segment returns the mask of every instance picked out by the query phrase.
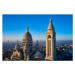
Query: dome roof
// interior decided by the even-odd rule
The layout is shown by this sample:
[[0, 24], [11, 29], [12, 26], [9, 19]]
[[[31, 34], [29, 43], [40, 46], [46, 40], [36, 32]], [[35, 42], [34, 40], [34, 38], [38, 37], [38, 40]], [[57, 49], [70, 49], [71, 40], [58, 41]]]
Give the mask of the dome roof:
[[28, 32], [26, 32], [23, 37], [23, 39], [27, 39], [32, 40], [32, 37], [30, 33]]
[[28, 30], [28, 25], [27, 28], [27, 32], [24, 34], [23, 39], [24, 40], [32, 40], [32, 37]]

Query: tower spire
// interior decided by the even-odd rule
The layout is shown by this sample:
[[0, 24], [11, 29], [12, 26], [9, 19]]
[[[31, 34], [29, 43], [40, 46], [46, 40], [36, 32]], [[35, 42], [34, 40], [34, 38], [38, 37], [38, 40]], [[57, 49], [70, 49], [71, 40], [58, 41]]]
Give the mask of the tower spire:
[[28, 29], [29, 29], [27, 24], [27, 31], [28, 33]]
[[48, 27], [48, 31], [49, 30], [53, 28], [52, 23], [52, 21], [50, 17], [50, 22]]
[[50, 22], [52, 22], [51, 18], [50, 17]]
[[50, 24], [52, 24], [52, 19], [50, 17]]

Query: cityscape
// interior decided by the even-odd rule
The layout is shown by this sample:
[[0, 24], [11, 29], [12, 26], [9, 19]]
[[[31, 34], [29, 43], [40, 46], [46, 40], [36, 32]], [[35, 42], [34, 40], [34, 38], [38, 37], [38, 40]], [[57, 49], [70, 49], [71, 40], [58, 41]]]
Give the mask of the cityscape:
[[[58, 53], [57, 57], [58, 55], [58, 59], [56, 60], [61, 60], [59, 61], [64, 60], [73, 60], [73, 48], [72, 44], [73, 44], [72, 40], [68, 40], [70, 41], [57, 41], [56, 44], [56, 48]], [[3, 60], [5, 60], [5, 58], [11, 59], [10, 58], [13, 52], [13, 48], [14, 48], [17, 42], [13, 42], [7, 41], [8, 42], [3, 42], [3, 47], [4, 45], [2, 52], [3, 56]], [[46, 48], [45, 43], [47, 42], [41, 42], [39, 40], [38, 44], [41, 52], [41, 54], [42, 52], [45, 57], [45, 52]], [[36, 42], [34, 43], [33, 44], [34, 48], [37, 43], [38, 42]], [[19, 41], [20, 46], [22, 46], [22, 42]]]
[[[46, 25], [47, 26], [47, 28], [45, 27], [46, 30], [45, 30], [45, 33], [43, 34], [43, 31], [40, 31], [40, 26], [38, 25], [39, 29], [38, 29], [38, 32], [40, 31], [41, 32], [41, 36], [40, 33], [36, 35], [40, 35], [39, 37], [37, 37], [37, 38], [35, 37], [36, 34], [34, 36], [31, 34], [32, 32], [29, 31], [31, 30], [31, 26], [28, 25], [26, 26], [25, 27], [24, 29], [27, 29], [25, 31], [23, 31], [22, 39], [18, 40], [19, 37], [16, 36], [16, 37], [14, 41], [10, 39], [12, 37], [12, 38], [14, 38], [14, 34], [13, 37], [11, 35], [9, 35], [9, 38], [7, 40], [6, 37], [7, 37], [7, 34], [6, 37], [5, 36], [4, 34], [5, 32], [8, 31], [7, 29], [3, 28], [2, 59], [3, 61], [72, 61], [73, 60], [73, 39], [72, 39], [72, 34], [69, 29], [69, 33], [67, 29], [66, 30], [64, 30], [64, 28], [66, 28], [67, 27], [67, 25], [64, 28], [62, 28], [63, 29], [62, 33], [61, 33], [62, 35], [58, 35], [59, 33], [58, 32], [61, 32], [61, 29], [57, 29], [58, 28], [58, 26], [57, 27], [54, 25], [54, 21], [53, 20], [54, 20], [54, 16], [57, 16], [57, 15], [53, 15], [53, 18], [52, 15], [49, 15], [49, 18], [48, 19], [49, 22], [48, 22], [50, 24]], [[65, 39], [60, 38], [60, 37], [63, 37], [62, 35], [63, 35], [64, 31], [67, 31], [68, 32], [68, 34], [70, 33], [71, 35], [70, 36], [64, 37]], [[67, 15], [67, 16], [71, 16], [71, 17], [68, 17], [68, 18], [71, 18], [72, 21], [72, 18], [71, 17], [72, 17], [72, 15]], [[4, 19], [8, 19], [6, 17], [4, 18], [4, 16], [6, 16], [6, 15], [3, 15], [3, 17]], [[15, 31], [18, 33], [19, 29]], [[71, 24], [71, 27], [68, 25], [71, 28], [72, 27], [72, 23], [70, 23]], [[30, 15], [26, 15], [29, 18]], [[40, 22], [40, 19], [37, 21]], [[36, 30], [33, 32], [36, 33]], [[13, 32], [15, 32], [13, 28]], [[67, 33], [65, 34], [65, 36], [67, 35]], [[21, 36], [20, 34], [17, 35]], [[10, 15], [7, 15], [7, 16], [10, 16]], [[59, 14], [58, 16], [60, 16], [62, 18]], [[66, 22], [69, 22], [65, 20]], [[39, 39], [39, 38], [42, 38], [42, 39]], [[57, 29], [58, 31], [55, 30]], [[35, 16], [34, 14], [33, 16]], [[18, 17], [17, 15], [16, 17]], [[52, 18], [50, 18], [51, 16]], [[6, 31], [4, 31], [5, 29]], [[59, 38], [58, 36], [60, 36]], [[38, 18], [38, 15], [37, 15]], [[56, 21], [55, 21], [56, 24]], [[16, 26], [17, 29], [17, 26]], [[35, 29], [32, 27], [32, 28]], [[12, 31], [9, 31], [12, 32]], [[43, 35], [43, 38], [42, 38]], [[65, 16], [65, 17], [67, 17]], [[61, 21], [60, 22], [61, 23]], [[43, 29], [45, 29], [43, 28]], [[72, 31], [72, 29], [71, 30]], [[13, 16], [13, 15], [12, 15]], [[48, 16], [48, 15], [47, 15]], [[63, 15], [62, 15], [63, 16]], [[63, 18], [64, 18], [64, 17]], [[41, 19], [42, 20], [42, 19]], [[3, 20], [4, 21], [4, 20]], [[44, 21], [43, 21], [44, 22]], [[4, 23], [4, 22], [3, 22]], [[32, 22], [33, 23], [33, 22]], [[63, 24], [63, 23], [62, 23]], [[20, 25], [19, 25], [20, 26]], [[37, 26], [36, 26], [37, 27]], [[42, 29], [41, 29], [42, 30]], [[9, 34], [9, 33], [8, 33]], [[14, 33], [15, 34], [15, 33]], [[11, 37], [10, 36], [11, 36]], [[44, 37], [45, 36], [45, 37]], [[35, 37], [35, 38], [34, 37]], [[36, 39], [35, 38], [36, 38]], [[60, 40], [61, 39], [61, 40]]]

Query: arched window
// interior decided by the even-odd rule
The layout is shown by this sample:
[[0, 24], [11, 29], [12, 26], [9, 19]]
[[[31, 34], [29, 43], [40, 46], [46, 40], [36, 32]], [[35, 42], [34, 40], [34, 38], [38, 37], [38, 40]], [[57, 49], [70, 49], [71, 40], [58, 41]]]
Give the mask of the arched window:
[[51, 38], [50, 34], [49, 36], [48, 34], [48, 38]]

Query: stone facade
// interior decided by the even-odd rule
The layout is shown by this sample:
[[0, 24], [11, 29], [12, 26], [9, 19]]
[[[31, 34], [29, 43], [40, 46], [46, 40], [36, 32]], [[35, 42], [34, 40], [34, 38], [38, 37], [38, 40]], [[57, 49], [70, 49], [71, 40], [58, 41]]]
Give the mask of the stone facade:
[[22, 42], [23, 47], [24, 59], [25, 60], [29, 60], [30, 58], [30, 53], [32, 49], [32, 38], [31, 34], [30, 34], [28, 29], [29, 29], [27, 25], [27, 32], [24, 34]]
[[55, 30], [52, 24], [52, 20], [50, 18], [50, 22], [46, 33], [46, 55], [45, 59], [48, 60], [56, 60], [56, 35]]

